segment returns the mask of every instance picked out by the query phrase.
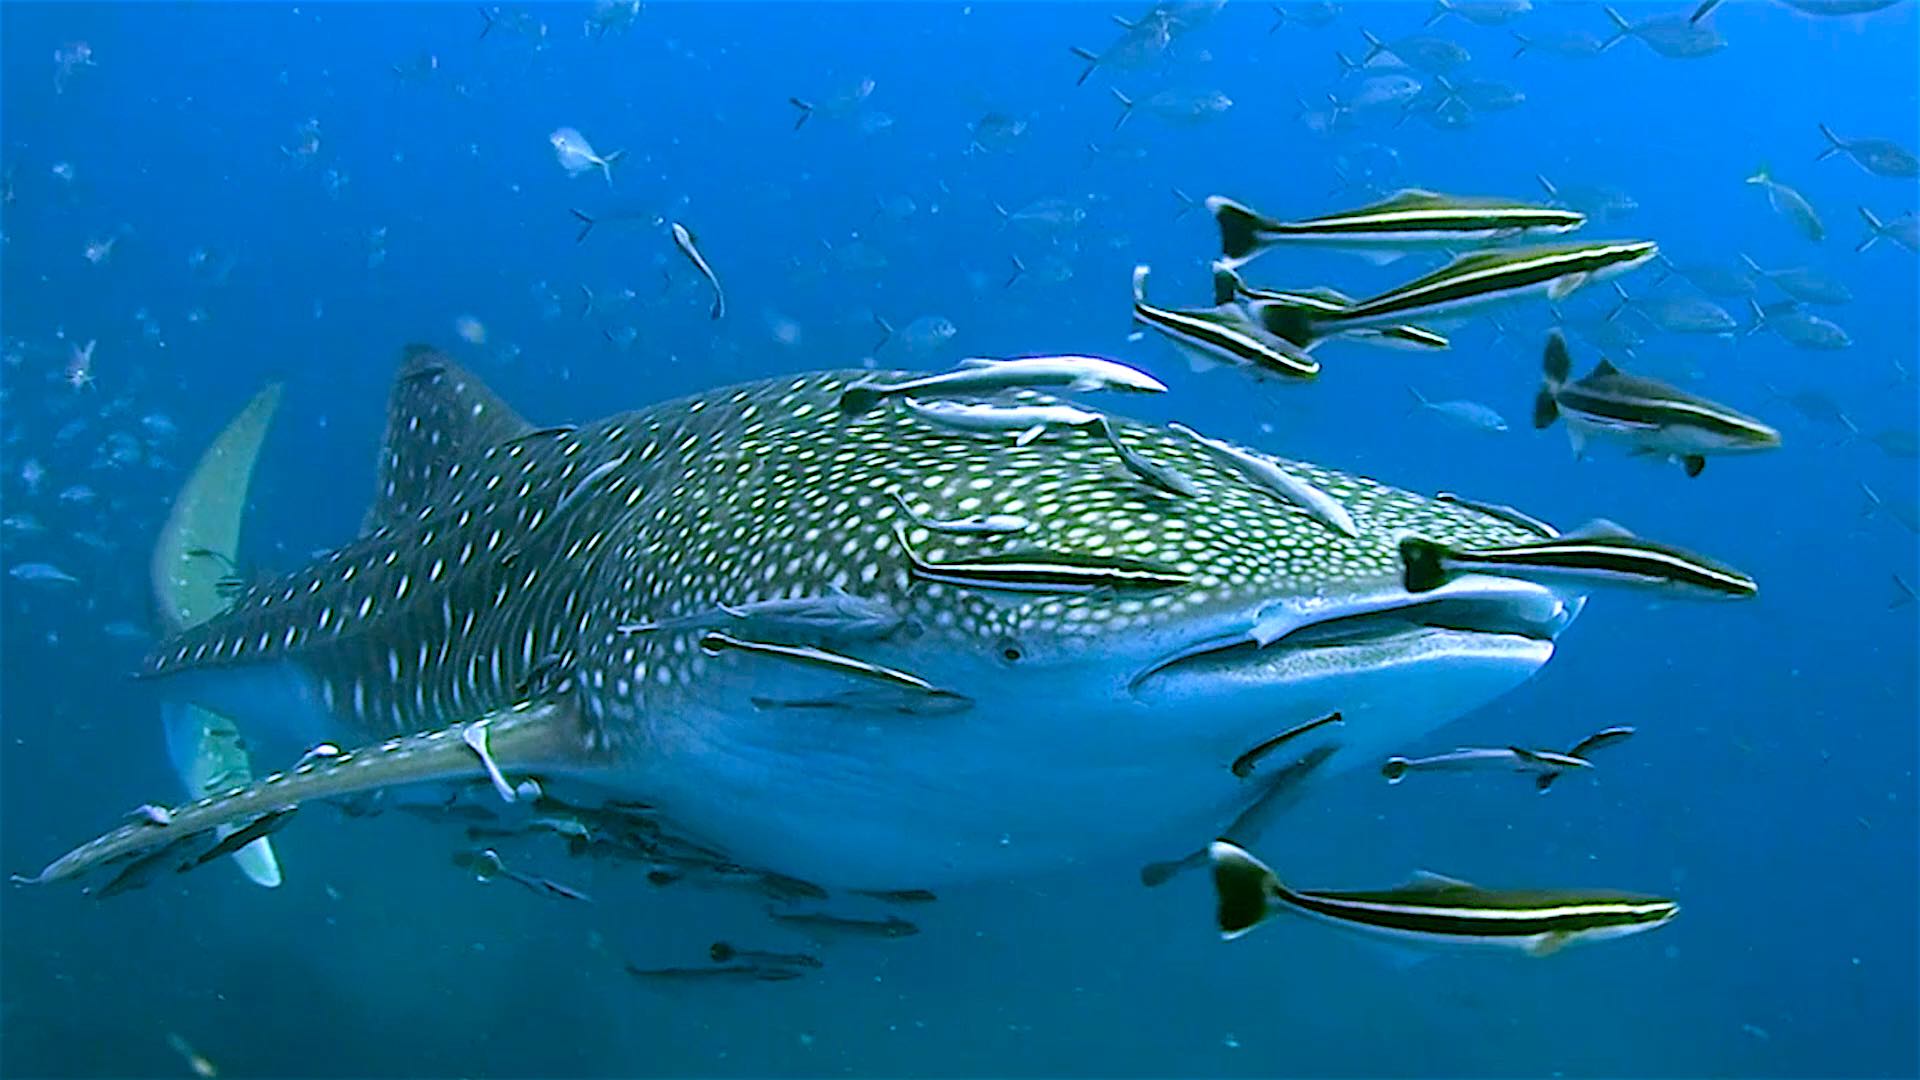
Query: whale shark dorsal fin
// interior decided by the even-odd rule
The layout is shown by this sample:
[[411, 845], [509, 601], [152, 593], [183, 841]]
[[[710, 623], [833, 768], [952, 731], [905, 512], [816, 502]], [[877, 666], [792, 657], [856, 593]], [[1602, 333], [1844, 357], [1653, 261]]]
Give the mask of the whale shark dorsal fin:
[[476, 456], [489, 447], [532, 431], [531, 426], [475, 376], [440, 351], [424, 345], [407, 346], [389, 398], [386, 430], [379, 459], [379, 482], [375, 500], [363, 524], [363, 533], [409, 518], [433, 502], [453, 463]]
[[[105, 865], [139, 857], [179, 856], [182, 870], [197, 864], [215, 847], [266, 818], [314, 800], [334, 799], [415, 783], [484, 780], [495, 770], [522, 777], [529, 772], [577, 764], [590, 753], [578, 711], [570, 700], [519, 704], [444, 728], [392, 739], [324, 757], [309, 757], [283, 773], [276, 773], [225, 794], [201, 799], [155, 815], [145, 816], [72, 850], [31, 878], [15, 876], [17, 883], [43, 884], [71, 879]], [[477, 754], [467, 736], [475, 729], [485, 732], [486, 755]]]

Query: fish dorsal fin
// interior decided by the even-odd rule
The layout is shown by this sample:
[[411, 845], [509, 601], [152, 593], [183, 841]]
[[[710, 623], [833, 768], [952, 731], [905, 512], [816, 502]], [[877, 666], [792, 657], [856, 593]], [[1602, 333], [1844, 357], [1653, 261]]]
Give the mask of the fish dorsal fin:
[[1601, 357], [1587, 377], [1590, 378], [1614, 376], [1619, 374], [1619, 370], [1607, 358]]
[[1414, 871], [1408, 883], [1409, 886], [1427, 889], [1458, 890], [1474, 890], [1478, 887], [1467, 881], [1423, 869], [1419, 869]]
[[1608, 519], [1596, 518], [1569, 532], [1562, 534], [1563, 538], [1584, 539], [1632, 538], [1634, 534], [1623, 526]]
[[380, 456], [378, 495], [362, 526], [365, 533], [412, 517], [433, 501], [454, 462], [478, 455], [485, 448], [530, 432], [531, 426], [472, 374], [444, 354], [427, 346], [416, 345], [407, 347], [389, 399], [387, 427]]
[[1433, 205], [1444, 201], [1444, 197], [1431, 190], [1416, 188], [1406, 188], [1393, 193], [1386, 199], [1368, 208], [1372, 210], [1401, 209]]

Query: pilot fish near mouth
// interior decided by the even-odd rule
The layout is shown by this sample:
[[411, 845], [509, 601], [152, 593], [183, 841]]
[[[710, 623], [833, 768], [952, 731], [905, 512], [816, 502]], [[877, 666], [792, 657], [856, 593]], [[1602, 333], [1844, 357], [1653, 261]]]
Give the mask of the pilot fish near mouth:
[[[1254, 795], [1231, 765], [1276, 734], [1336, 711], [1345, 719], [1287, 741], [1285, 757], [1322, 756], [1314, 781], [1381, 758], [1522, 683], [1544, 664], [1583, 600], [1566, 586], [1464, 573], [1416, 596], [1404, 589], [1398, 541], [1409, 534], [1464, 550], [1538, 539], [1506, 518], [1298, 461], [1285, 469], [1339, 505], [1356, 526], [1349, 536], [1271, 494], [1189, 434], [1109, 415], [1107, 428], [1144, 459], [1190, 480], [1190, 496], [1144, 484], [1097, 432], [1050, 429], [1026, 443], [929, 424], [904, 408], [841, 409], [849, 386], [917, 377], [912, 372], [817, 371], [721, 388], [575, 427], [535, 428], [444, 355], [410, 347], [392, 393], [377, 496], [361, 537], [297, 571], [248, 587], [225, 612], [160, 642], [139, 671], [155, 692], [233, 717], [259, 762], [300, 762], [287, 772], [124, 826], [49, 866], [37, 880], [56, 880], [313, 800], [421, 782], [527, 781], [579, 803], [643, 800], [678, 831], [744, 864], [839, 888], [910, 889], [1159, 852], [1214, 833]], [[729, 648], [711, 648], [711, 612], [808, 598], [857, 597], [900, 616], [890, 633], [840, 636], [776, 621], [728, 628]], [[927, 523], [996, 515], [1025, 522], [1018, 532], [952, 532]], [[301, 759], [301, 750], [323, 740], [350, 749]]]

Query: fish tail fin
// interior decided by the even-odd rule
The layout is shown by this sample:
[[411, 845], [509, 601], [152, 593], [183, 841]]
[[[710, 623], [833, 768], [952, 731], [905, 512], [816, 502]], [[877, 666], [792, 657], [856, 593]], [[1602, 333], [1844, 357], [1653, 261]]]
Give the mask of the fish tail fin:
[[1510, 31], [1511, 36], [1515, 39], [1517, 46], [1511, 55], [1511, 59], [1517, 59], [1528, 51], [1533, 41], [1517, 31]]
[[1615, 306], [1605, 317], [1605, 321], [1612, 322], [1621, 314], [1627, 310], [1631, 303], [1631, 298], [1622, 285], [1618, 281], [1610, 283], [1618, 297], [1619, 301]]
[[1132, 287], [1133, 301], [1136, 306], [1146, 303], [1146, 292], [1151, 268], [1145, 264], [1139, 264], [1134, 268], [1132, 276]]
[[881, 315], [875, 314], [872, 319], [882, 334], [872, 347], [872, 351], [876, 353], [886, 345], [894, 335], [894, 329]]
[[1757, 168], [1755, 172], [1746, 179], [1746, 183], [1763, 185], [1771, 182], [1770, 164], [1763, 162]]
[[1817, 125], [1821, 133], [1827, 140], [1829, 145], [1816, 156], [1815, 161], [1823, 160], [1846, 151], [1846, 144], [1823, 122]]
[[1096, 69], [1100, 61], [1099, 56], [1086, 49], [1075, 46], [1069, 49], [1077, 57], [1086, 62], [1086, 66], [1076, 80], [1076, 86], [1084, 84]]
[[[42, 884], [71, 879], [101, 866], [135, 857], [158, 857], [174, 851], [186, 869], [217, 856], [236, 836], [210, 840], [219, 828], [232, 827], [243, 833], [308, 801], [337, 798], [413, 783], [489, 778], [501, 764], [517, 771], [570, 759], [577, 754], [581, 736], [576, 715], [566, 705], [551, 703], [534, 706], [517, 706], [445, 728], [373, 744], [319, 760], [309, 760], [224, 795], [189, 803], [166, 812], [164, 825], [145, 818], [119, 828], [68, 852], [31, 878], [16, 876], [15, 882]], [[485, 757], [476, 752], [476, 746], [489, 748]]]
[[843, 415], [850, 417], [861, 415], [869, 411], [878, 401], [881, 395], [879, 386], [867, 380], [863, 380], [850, 385], [843, 390], [839, 402], [839, 407]]
[[[222, 580], [234, 567], [253, 470], [279, 401], [281, 387], [276, 383], [257, 395], [210, 444], [176, 496], [173, 508], [155, 543], [149, 570], [160, 622], [172, 633], [201, 624], [231, 606], [231, 597], [220, 589]], [[179, 702], [162, 702], [161, 715], [169, 757], [190, 799], [200, 799], [253, 781], [252, 763], [240, 732], [230, 719], [198, 706]], [[280, 869], [264, 834], [236, 853], [236, 860], [249, 879], [268, 889], [280, 885]]]
[[1867, 237], [1858, 244], [1855, 249], [1856, 253], [1863, 252], [1873, 246], [1887, 232], [1887, 228], [1875, 214], [1864, 206], [1857, 206], [1857, 210], [1870, 231]]
[[581, 223], [581, 227], [576, 236], [576, 244], [583, 242], [597, 222], [595, 218], [576, 208], [570, 208], [570, 213]]
[[1247, 933], [1266, 919], [1270, 912], [1268, 898], [1284, 888], [1271, 869], [1243, 848], [1226, 840], [1216, 840], [1209, 846], [1208, 853], [1212, 866], [1217, 902], [1216, 920], [1223, 940], [1229, 940]]
[[793, 126], [794, 131], [800, 130], [812, 116], [815, 108], [813, 104], [797, 97], [789, 97], [789, 103], [799, 111]]
[[1013, 271], [1003, 284], [1003, 288], [1011, 287], [1026, 271], [1026, 267], [1017, 255], [1009, 255], [1013, 266]]
[[1537, 793], [1544, 794], [1548, 792], [1561, 772], [1556, 770], [1539, 773], [1535, 779]]
[[1449, 0], [1434, 0], [1433, 11], [1423, 25], [1432, 27], [1445, 18], [1453, 9]]
[[1859, 516], [1864, 519], [1872, 517], [1883, 505], [1883, 500], [1870, 486], [1861, 480], [1858, 485], [1866, 499]]
[[1175, 216], [1175, 220], [1181, 219], [1198, 206], [1198, 202], [1179, 188], [1175, 187], [1170, 189], [1172, 194], [1181, 206]]
[[1272, 34], [1280, 29], [1286, 24], [1288, 16], [1284, 8], [1277, 4], [1268, 4], [1274, 14], [1274, 20], [1267, 33]]
[[1400, 541], [1399, 549], [1404, 571], [1404, 586], [1409, 593], [1424, 593], [1443, 585], [1448, 577], [1443, 561], [1448, 552], [1445, 545], [1418, 537], [1409, 536]]
[[1625, 38], [1632, 34], [1632, 25], [1619, 13], [1609, 6], [1603, 8], [1603, 12], [1615, 26], [1615, 33], [1601, 44], [1600, 51], [1606, 51]]
[[1557, 188], [1544, 174], [1536, 174], [1536, 180], [1550, 199], [1556, 199], [1560, 196]]
[[582, 321], [586, 319], [592, 314], [594, 303], [594, 296], [589, 287], [583, 283], [578, 286], [583, 296], [579, 317]]
[[625, 150], [616, 150], [601, 157], [599, 163], [609, 187], [613, 185], [612, 167], [625, 156]]
[[1360, 66], [1364, 66], [1380, 55], [1390, 51], [1385, 43], [1375, 35], [1364, 28], [1360, 28], [1360, 32], [1367, 43], [1369, 49], [1360, 62]]
[[1689, 25], [1697, 24], [1719, 6], [1722, 0], [1704, 0], [1696, 8], [1689, 17]]
[[1243, 205], [1222, 196], [1215, 195], [1207, 197], [1205, 204], [1219, 228], [1223, 255], [1236, 264], [1251, 257], [1260, 247], [1259, 233], [1262, 226], [1268, 224], [1267, 220]]
[[1743, 337], [1748, 336], [1764, 328], [1766, 323], [1766, 312], [1757, 301], [1751, 296], [1746, 299], [1752, 316], [1752, 322], [1739, 333]]
[[1895, 593], [1888, 606], [1890, 610], [1901, 608], [1914, 603], [1916, 599], [1916, 590], [1896, 573], [1891, 575], [1891, 581], [1895, 588]]
[[1557, 391], [1571, 375], [1571, 360], [1563, 337], [1557, 330], [1549, 334], [1543, 357], [1543, 382], [1536, 395], [1533, 412], [1533, 424], [1536, 429], [1543, 429], [1552, 425], [1558, 417]]
[[1130, 116], [1134, 107], [1134, 102], [1117, 88], [1110, 88], [1111, 92], [1121, 107], [1121, 111], [1114, 125], [1114, 130], [1118, 131]]
[[475, 40], [484, 40], [496, 24], [496, 17], [486, 6], [479, 6], [477, 10], [483, 20], [483, 27]]
[[1011, 214], [1000, 204], [997, 201], [990, 204], [999, 217], [1001, 227], [1005, 227], [1011, 221]]
[[1406, 388], [1413, 399], [1417, 407], [1424, 408], [1430, 404], [1429, 400], [1415, 387], [1409, 383]]
[[1406, 757], [1392, 756], [1383, 764], [1381, 772], [1389, 784], [1397, 784], [1403, 780], [1408, 771], [1410, 762]]
[[1233, 302], [1244, 287], [1244, 283], [1235, 269], [1223, 259], [1213, 263], [1212, 272], [1214, 287], [1213, 300], [1215, 307]]

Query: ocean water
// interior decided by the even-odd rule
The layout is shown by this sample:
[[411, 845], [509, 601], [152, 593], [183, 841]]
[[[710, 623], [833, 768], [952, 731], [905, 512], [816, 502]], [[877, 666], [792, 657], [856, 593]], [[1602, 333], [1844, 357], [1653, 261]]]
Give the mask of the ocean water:
[[[1731, 2], [1708, 17], [1725, 48], [1677, 60], [1632, 37], [1588, 58], [1515, 51], [1515, 36], [1611, 35], [1599, 5], [1541, 2], [1506, 26], [1482, 26], [1414, 4], [1348, 4], [1320, 28], [1245, 1], [1172, 13], [1100, 4], [649, 4], [635, 16], [583, 3], [489, 10], [462, 4], [21, 4], [0, 5], [0, 167], [5, 169], [0, 561], [0, 863], [27, 875], [142, 802], [180, 801], [150, 686], [127, 677], [153, 640], [146, 553], [199, 449], [269, 380], [286, 391], [255, 480], [240, 560], [244, 572], [290, 570], [355, 534], [372, 495], [385, 398], [403, 344], [439, 346], [537, 423], [575, 422], [750, 378], [864, 363], [939, 370], [973, 354], [1097, 353], [1153, 371], [1173, 392], [1127, 409], [1423, 492], [1454, 490], [1568, 525], [1603, 517], [1739, 566], [1762, 584], [1756, 599], [1714, 603], [1618, 589], [1597, 591], [1538, 676], [1403, 752], [1514, 744], [1560, 749], [1609, 724], [1638, 733], [1544, 797], [1513, 775], [1416, 776], [1394, 787], [1366, 768], [1318, 784], [1253, 847], [1301, 886], [1383, 888], [1422, 868], [1497, 886], [1604, 885], [1675, 897], [1684, 910], [1670, 926], [1553, 955], [1381, 956], [1363, 937], [1292, 917], [1223, 944], [1204, 872], [1143, 889], [1136, 860], [1076, 859], [1046, 872], [941, 889], [909, 938], [814, 941], [770, 925], [756, 894], [645, 887], [547, 849], [522, 866], [594, 893], [591, 905], [550, 899], [457, 869], [458, 828], [392, 813], [359, 820], [316, 807], [274, 837], [286, 882], [269, 892], [221, 864], [100, 900], [67, 883], [0, 890], [0, 1072], [17, 1076], [248, 1076], [975, 1075], [1912, 1076], [1916, 1071], [1916, 620], [1916, 389], [1916, 256], [1885, 239], [1860, 252], [1863, 206], [1886, 222], [1916, 211], [1917, 184], [1828, 157], [1819, 127], [1916, 146], [1915, 7], [1819, 18], [1779, 3]], [[1311, 386], [1192, 371], [1164, 339], [1129, 324], [1128, 272], [1149, 263], [1157, 303], [1204, 306], [1219, 238], [1197, 199], [1224, 193], [1282, 218], [1353, 208], [1402, 187], [1543, 201], [1542, 176], [1571, 200], [1598, 186], [1632, 195], [1576, 236], [1654, 240], [1682, 268], [1815, 267], [1851, 290], [1849, 304], [1810, 308], [1846, 329], [1849, 348], [1806, 350], [1753, 321], [1744, 298], [1717, 298], [1741, 329], [1721, 336], [1658, 330], [1603, 283], [1449, 324], [1450, 351], [1421, 355], [1332, 342]], [[1581, 371], [1605, 355], [1772, 422], [1780, 450], [1712, 461], [1698, 479], [1665, 462], [1570, 453], [1564, 428], [1531, 428], [1542, 340], [1559, 317]], [[1371, 108], [1315, 131], [1327, 94], [1357, 94], [1367, 31], [1386, 41], [1436, 34], [1471, 53], [1452, 81], [1492, 80], [1525, 91], [1511, 110]], [[1428, 254], [1377, 267], [1343, 252], [1285, 249], [1246, 268], [1255, 283], [1375, 293], [1439, 264]], [[819, 954], [825, 966], [791, 982], [739, 985], [638, 982], [623, 966], [704, 965], [712, 941]], [[1816, 243], [1746, 181], [1764, 161], [1824, 219]], [[569, 177], [547, 137], [565, 125], [621, 160]], [[1415, 407], [1408, 391], [1497, 409], [1509, 429], [1488, 433]], [[727, 290], [725, 319], [666, 232], [685, 221]], [[1699, 295], [1650, 265], [1616, 280], [1634, 298]], [[1103, 814], [1125, 832], [1139, 793], [1118, 789]], [[92, 341], [90, 386], [67, 384], [74, 351]], [[1628, 19], [1685, 16], [1684, 6], [1621, 4]], [[1198, 116], [1187, 105], [1217, 91], [1231, 106]], [[77, 580], [22, 580], [40, 562]], [[1075, 46], [1103, 56], [1083, 84]]]

